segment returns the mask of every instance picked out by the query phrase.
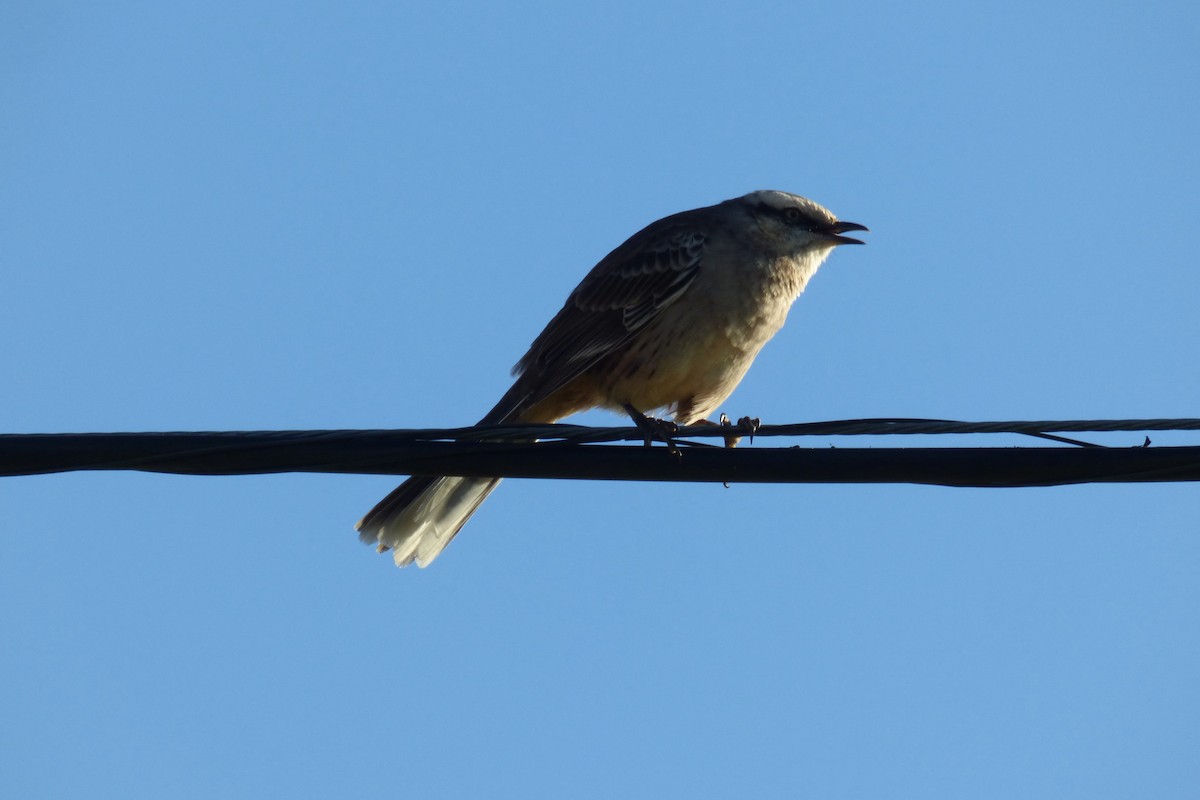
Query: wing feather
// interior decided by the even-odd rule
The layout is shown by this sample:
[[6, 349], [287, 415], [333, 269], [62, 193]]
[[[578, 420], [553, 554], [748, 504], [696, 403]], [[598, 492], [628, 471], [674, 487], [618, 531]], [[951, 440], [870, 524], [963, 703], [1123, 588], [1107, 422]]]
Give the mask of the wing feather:
[[691, 211], [684, 222], [672, 216], [648, 226], [600, 261], [578, 286], [514, 368], [519, 380], [488, 418], [495, 421], [505, 418], [519, 407], [530, 407], [572, 380], [605, 357], [618, 351], [667, 307], [684, 295], [702, 266], [707, 238], [704, 232], [706, 217]]

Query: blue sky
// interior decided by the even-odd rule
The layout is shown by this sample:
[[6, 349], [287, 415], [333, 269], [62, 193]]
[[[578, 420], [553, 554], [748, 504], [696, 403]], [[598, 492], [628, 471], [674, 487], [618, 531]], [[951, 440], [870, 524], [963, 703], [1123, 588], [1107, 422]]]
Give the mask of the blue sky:
[[[416, 427], [471, 424], [507, 387], [509, 369], [583, 274], [618, 242], [657, 217], [767, 187], [794, 191], [871, 228], [868, 246], [835, 252], [725, 409], [776, 423], [875, 416], [993, 419], [1198, 416], [1196, 236], [1200, 205], [1200, 11], [1188, 3], [739, 3], [481, 4], [45, 3], [0, 6], [0, 371], [0, 429], [12, 432]], [[1196, 487], [1180, 484], [987, 490], [902, 486], [733, 486], [507, 481], [431, 569], [399, 571], [356, 541], [351, 524], [396, 482], [386, 477], [295, 475], [223, 478], [81, 473], [0, 481], [0, 794], [16, 797], [1130, 797], [1192, 797], [1200, 781], [1200, 546]]]

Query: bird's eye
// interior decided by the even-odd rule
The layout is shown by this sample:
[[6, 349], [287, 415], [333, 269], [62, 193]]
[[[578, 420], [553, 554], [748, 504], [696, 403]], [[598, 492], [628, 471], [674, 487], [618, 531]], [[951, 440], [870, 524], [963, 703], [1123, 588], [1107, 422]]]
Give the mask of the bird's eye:
[[783, 210], [784, 219], [790, 224], [797, 224], [801, 222], [803, 218], [803, 215], [799, 209], [795, 207], [788, 207]]

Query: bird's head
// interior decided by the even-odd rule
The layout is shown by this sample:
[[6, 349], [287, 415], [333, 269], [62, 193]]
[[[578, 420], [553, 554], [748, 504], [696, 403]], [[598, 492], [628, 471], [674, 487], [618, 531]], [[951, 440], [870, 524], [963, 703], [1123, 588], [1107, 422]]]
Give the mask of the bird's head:
[[861, 240], [841, 235], [849, 231], [867, 231], [866, 226], [852, 222], [840, 221], [828, 210], [807, 198], [780, 191], [761, 189], [729, 202], [741, 205], [751, 215], [766, 239], [782, 250], [794, 253], [802, 251], [825, 251], [844, 244], [865, 244]]

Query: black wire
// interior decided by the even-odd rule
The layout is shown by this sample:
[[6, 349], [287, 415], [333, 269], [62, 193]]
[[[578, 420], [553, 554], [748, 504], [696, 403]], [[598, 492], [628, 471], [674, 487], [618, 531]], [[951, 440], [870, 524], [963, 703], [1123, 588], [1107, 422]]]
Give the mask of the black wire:
[[[944, 420], [872, 419], [758, 427], [755, 438], [772, 436], [1021, 433], [1075, 447], [1021, 448], [818, 448], [745, 446], [731, 449], [695, 442], [676, 455], [665, 448], [600, 444], [644, 438], [638, 428], [595, 428], [573, 425], [509, 425], [451, 429], [45, 434], [0, 434], [0, 475], [27, 475], [79, 470], [130, 470], [217, 475], [299, 472], [746, 482], [906, 482], [969, 486], [1023, 486], [1102, 481], [1175, 481], [1200, 479], [1200, 447], [1102, 447], [1049, 433], [1053, 431], [1200, 430], [1200, 419], [964, 423]], [[679, 438], [725, 437], [732, 429], [719, 426], [692, 426], [679, 430]]]

